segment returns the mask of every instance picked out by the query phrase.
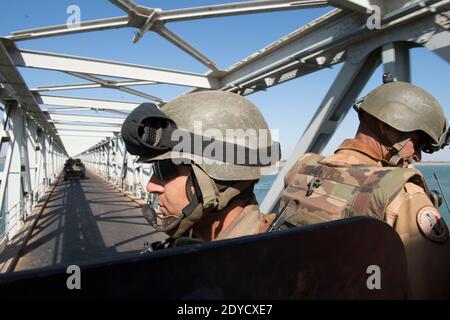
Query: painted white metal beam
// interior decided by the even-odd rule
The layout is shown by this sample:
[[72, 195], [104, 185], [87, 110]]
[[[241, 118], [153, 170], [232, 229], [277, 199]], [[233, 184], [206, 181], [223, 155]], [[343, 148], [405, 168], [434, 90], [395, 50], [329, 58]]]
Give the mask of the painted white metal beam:
[[101, 85], [101, 87], [108, 88], [116, 89], [130, 94], [139, 96], [151, 100], [164, 103], [164, 102], [161, 98], [130, 88], [123, 86], [114, 86], [117, 82], [115, 81], [105, 80], [94, 76], [89, 74], [84, 74], [72, 72], [69, 72], [69, 74], [73, 75], [78, 77]]
[[[279, 79], [280, 75], [293, 73], [287, 80], [304, 75], [305, 69], [312, 63], [317, 65], [311, 72], [316, 71], [334, 64], [337, 57], [345, 52], [351, 46], [364, 42], [377, 42], [378, 46], [394, 41], [414, 41], [418, 43], [427, 37], [434, 27], [435, 12], [446, 10], [450, 1], [442, 0], [434, 3], [430, 9], [421, 7], [419, 3], [413, 3], [404, 8], [398, 10], [390, 16], [389, 21], [379, 30], [367, 30], [365, 17], [356, 13], [337, 9], [320, 17], [307, 25], [293, 32], [282, 39], [262, 49], [257, 53], [243, 60], [230, 68], [226, 75], [221, 78], [221, 89], [236, 92], [242, 92], [246, 89], [259, 84], [261, 89], [266, 89], [264, 82], [275, 79], [275, 84], [280, 83]], [[421, 34], [418, 30], [422, 30]]]
[[362, 13], [367, 14], [367, 13], [372, 11], [372, 5], [376, 5], [380, 6], [380, 1], [366, 0], [328, 0], [329, 3], [336, 6], [344, 9], [353, 10]]
[[74, 137], [78, 137], [87, 138], [91, 137], [93, 138], [97, 138], [114, 137], [114, 135], [113, 133], [109, 133], [103, 132], [105, 133], [97, 132], [75, 132], [71, 133], [62, 132], [58, 133], [59, 136]]
[[[34, 88], [30, 89], [30, 91], [37, 91], [39, 92], [46, 91], [71, 90], [76, 89], [86, 89], [106, 87], [104, 85], [97, 83], [85, 83], [83, 84], [69, 84], [65, 85], [47, 86], [41, 86]], [[131, 86], [146, 85], [157, 84], [157, 82], [151, 81], [109, 81], [107, 87], [114, 88], [118, 87]]]
[[[102, 113], [97, 112], [93, 113], [82, 113], [79, 115], [91, 115], [97, 117], [114, 117], [111, 113], [115, 115], [119, 115], [121, 117], [125, 117], [129, 115], [129, 112], [113, 110], [102, 110], [101, 109]], [[45, 112], [50, 115], [74, 115], [72, 111], [84, 111], [86, 110], [78, 109], [73, 109], [69, 110], [55, 110], [57, 111], [51, 110], [46, 110]]]
[[81, 22], [79, 26], [68, 26], [67, 24], [61, 25], [50, 26], [41, 28], [37, 28], [13, 32], [11, 36], [7, 37], [7, 38], [15, 41], [28, 40], [69, 34], [86, 32], [103, 30], [110, 29], [123, 28], [128, 26], [129, 20], [129, 16], [123, 16], [119, 17], [116, 17], [104, 19], [93, 20]]
[[181, 9], [162, 11], [158, 18], [160, 21], [167, 22], [181, 21], [185, 20], [200, 19], [235, 15], [248, 14], [277, 11], [321, 7], [328, 5], [328, 1], [312, 0], [285, 1], [279, 0], [274, 0], [272, 1], [254, 1], [242, 2], [218, 5]]
[[141, 7], [140, 7], [130, 0], [108, 0], [112, 3], [117, 6], [121, 9], [129, 14], [137, 14], [140, 10]]
[[[11, 94], [6, 97], [1, 96], [4, 90], [0, 90], [0, 101], [5, 99], [9, 101], [13, 100], [18, 102], [23, 107], [25, 111], [31, 113], [34, 121], [44, 130], [51, 129], [51, 125], [47, 121], [36, 102], [34, 97], [30, 92], [20, 73], [17, 69], [9, 53], [7, 48], [13, 48], [15, 51], [15, 46], [13, 42], [6, 39], [0, 39], [0, 72], [7, 81], [6, 88], [11, 90]], [[54, 137], [56, 138], [55, 142], [64, 150], [64, 147], [58, 137]]]
[[39, 104], [73, 107], [92, 109], [102, 109], [131, 111], [135, 109], [140, 103], [126, 102], [105, 100], [93, 99], [89, 99], [73, 97], [54, 96], [48, 95], [41, 95], [35, 94], [36, 99]]
[[115, 89], [134, 95], [144, 98], [148, 100], [154, 101], [160, 103], [167, 103], [162, 98], [152, 95], [146, 93], [141, 91], [136, 90], [131, 88], [125, 87], [118, 87]]
[[[262, 49], [229, 68], [229, 72], [221, 79], [221, 90], [234, 90], [239, 88], [254, 81], [263, 80], [270, 75], [275, 70], [298, 68], [302, 67], [299, 60], [306, 59], [311, 56], [314, 57], [315, 52], [323, 52], [323, 47], [337, 42], [338, 39], [346, 37], [360, 27], [360, 22], [350, 13], [346, 13], [341, 10], [336, 9], [316, 19], [307, 25], [302, 27], [279, 40]], [[331, 62], [327, 58], [326, 63]]]
[[384, 68], [384, 73], [388, 73], [392, 74], [395, 80], [407, 82], [411, 82], [410, 68], [410, 64], [409, 49], [405, 43], [398, 42], [383, 44], [382, 51], [382, 61]]
[[[327, 6], [327, 1], [311, 0], [284, 1], [276, 0], [274, 1], [264, 1], [246, 2], [230, 4], [211, 6], [183, 9], [163, 11], [158, 14], [157, 21], [169, 22], [194, 19], [217, 17], [223, 16], [264, 12]], [[14, 32], [7, 38], [15, 41], [28, 40], [70, 34], [111, 29], [122, 28], [130, 26], [130, 16], [122, 16], [110, 18], [93, 20], [81, 22], [79, 26], [58, 25], [24, 30]], [[134, 18], [139, 17], [152, 11], [152, 9], [137, 6], [132, 1], [116, 0], [112, 2], [130, 14]]]
[[[40, 109], [44, 112], [51, 113], [61, 113], [77, 111], [82, 111], [82, 110], [86, 111], [87, 110], [83, 108], [73, 107], [75, 108], [59, 107], [49, 107], [47, 108], [42, 108]], [[108, 112], [112, 112], [110, 111], [105, 111]]]
[[450, 12], [446, 12], [445, 15], [443, 13], [442, 16], [447, 17], [447, 29], [443, 29], [439, 28], [436, 33], [434, 33], [430, 39], [424, 44], [425, 47], [432, 51], [450, 64]]
[[3, 171], [1, 172], [0, 197], [0, 204], [2, 219], [5, 219], [5, 232], [9, 239], [19, 232], [22, 224], [20, 213], [21, 206], [20, 202], [23, 196], [22, 189], [21, 169], [22, 157], [24, 149], [24, 141], [25, 125], [23, 115], [16, 102], [11, 102], [6, 106], [8, 111], [9, 117], [4, 112], [3, 119], [3, 125], [7, 127], [9, 132], [10, 141], [6, 142], [7, 148], [6, 156]]
[[73, 125], [56, 124], [55, 126], [59, 133], [60, 132], [67, 132], [78, 131], [99, 132], [120, 132], [122, 127], [118, 126], [109, 126], [87, 125], [82, 126], [78, 125], [75, 126]]
[[63, 122], [88, 122], [101, 123], [116, 124], [121, 125], [125, 119], [121, 118], [117, 118], [98, 116], [73, 115], [61, 114], [53, 114], [52, 116], [51, 114], [51, 119], [60, 123]]
[[99, 88], [103, 87], [99, 84], [94, 83], [90, 83], [88, 84], [72, 84], [56, 86], [43, 86], [30, 89], [30, 91], [40, 92], [45, 91], [54, 91], [65, 90], [86, 89]]
[[62, 126], [69, 128], [82, 128], [83, 126], [95, 128], [101, 131], [104, 129], [105, 131], [109, 131], [111, 130], [116, 131], [120, 131], [121, 127], [121, 124], [100, 123], [92, 124], [94, 123], [84, 123], [82, 124], [69, 122], [61, 121], [57, 121], [53, 120], [53, 122], [55, 126], [55, 128], [58, 128]]
[[144, 66], [101, 60], [50, 53], [22, 50], [14, 50], [10, 49], [10, 54], [16, 66], [70, 72], [75, 72], [139, 80], [153, 81], [184, 86], [195, 87], [210, 89], [217, 88], [218, 84], [217, 79], [198, 74], [179, 71], [175, 71]]

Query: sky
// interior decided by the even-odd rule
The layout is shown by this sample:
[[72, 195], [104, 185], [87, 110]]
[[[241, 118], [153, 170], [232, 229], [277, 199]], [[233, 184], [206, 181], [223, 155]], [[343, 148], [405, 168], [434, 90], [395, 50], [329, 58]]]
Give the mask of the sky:
[[[327, 12], [332, 8], [318, 8], [206, 19], [169, 23], [168, 27], [212, 60], [221, 68], [226, 68]], [[205, 74], [207, 68], [155, 33], [149, 32], [136, 44], [131, 43], [137, 29], [124, 28], [17, 42], [18, 48], [88, 57]], [[263, 113], [271, 129], [278, 130], [282, 149], [282, 157], [287, 159], [339, 71], [342, 65], [337, 65], [330, 69], [326, 69], [247, 96]], [[0, 0], [3, 4], [0, 22], [0, 36], [8, 36], [14, 31], [66, 23], [69, 16], [66, 9], [73, 4], [79, 7], [82, 21], [121, 16], [126, 14], [107, 0], [43, 0], [39, 1], [23, 0], [10, 1]], [[443, 106], [446, 116], [450, 116], [449, 64], [425, 48], [411, 49], [411, 67], [412, 83], [430, 92]], [[30, 88], [47, 85], [82, 83], [87, 81], [59, 72], [24, 68], [19, 68], [21, 73]], [[85, 89], [50, 92], [50, 94], [123, 101], [143, 102], [142, 98], [112, 89]], [[139, 5], [166, 10], [234, 2], [238, 1], [182, 0], [135, 0]], [[343, 139], [354, 136], [358, 123], [356, 113], [351, 109], [323, 152], [330, 155]], [[169, 100], [187, 91], [188, 87], [169, 85], [146, 85], [132, 88]], [[82, 138], [62, 138], [70, 154], [81, 152], [95, 142]], [[361, 93], [362, 97], [381, 83], [383, 69], [379, 67]], [[424, 161], [450, 161], [450, 148], [440, 152], [422, 157]]]

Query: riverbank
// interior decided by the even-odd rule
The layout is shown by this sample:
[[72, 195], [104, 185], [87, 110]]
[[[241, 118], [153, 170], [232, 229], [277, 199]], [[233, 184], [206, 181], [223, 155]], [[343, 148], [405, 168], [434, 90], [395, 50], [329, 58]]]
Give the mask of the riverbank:
[[417, 162], [419, 163], [415, 163], [414, 166], [450, 166], [450, 162]]

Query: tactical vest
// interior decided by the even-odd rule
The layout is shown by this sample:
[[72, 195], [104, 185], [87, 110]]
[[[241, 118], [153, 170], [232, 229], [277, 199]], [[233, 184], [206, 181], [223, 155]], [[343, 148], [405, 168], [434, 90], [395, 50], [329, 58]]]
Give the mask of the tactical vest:
[[419, 171], [412, 169], [393, 167], [379, 167], [364, 165], [333, 166], [319, 162], [325, 157], [312, 153], [304, 155], [288, 173], [285, 178], [286, 187], [281, 197], [280, 206], [282, 223], [280, 228], [284, 229], [296, 226], [301, 226], [357, 216], [370, 216], [384, 220], [388, 204], [393, 200], [407, 182], [413, 182], [427, 190], [423, 177]]

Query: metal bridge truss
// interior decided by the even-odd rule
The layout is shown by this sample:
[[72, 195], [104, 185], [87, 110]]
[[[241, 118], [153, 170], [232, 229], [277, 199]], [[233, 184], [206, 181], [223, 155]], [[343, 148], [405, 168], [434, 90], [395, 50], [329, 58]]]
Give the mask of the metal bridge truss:
[[[19, 190], [25, 189], [32, 195], [43, 182], [45, 187], [61, 167], [61, 158], [67, 154], [58, 136], [70, 135], [99, 138], [99, 143], [79, 155], [88, 167], [119, 186], [141, 197], [145, 196], [144, 187], [151, 173], [151, 168], [136, 164], [136, 158], [126, 153], [119, 131], [124, 118], [138, 104], [94, 99], [54, 96], [50, 92], [55, 91], [102, 87], [124, 91], [161, 105], [165, 102], [160, 98], [128, 87], [164, 83], [190, 87], [194, 90], [218, 89], [247, 95], [340, 63], [344, 65], [326, 94], [283, 169], [262, 204], [262, 211], [269, 212], [276, 203], [283, 186], [283, 176], [300, 154], [311, 151], [320, 152], [328, 142], [375, 69], [382, 63], [386, 72], [390, 72], [399, 80], [410, 81], [409, 48], [424, 46], [450, 63], [450, 0], [341, 0], [253, 1], [212, 6], [171, 10], [163, 10], [139, 6], [129, 0], [110, 0], [125, 12], [125, 16], [83, 22], [78, 26], [61, 25], [15, 32], [8, 36], [0, 39], [0, 97], [6, 107], [8, 117], [4, 120], [3, 143], [10, 145], [2, 178], [0, 200], [7, 213], [21, 199]], [[168, 24], [179, 21], [275, 11], [305, 9], [326, 6], [336, 7], [329, 12], [224, 70], [219, 69], [215, 63], [168, 28]], [[137, 42], [148, 32], [155, 32], [206, 66], [210, 70], [203, 74], [80, 57], [18, 49], [15, 42], [92, 31], [130, 27], [138, 30], [133, 41]], [[28, 88], [15, 67], [22, 67], [61, 71], [91, 82], [90, 83]], [[116, 112], [117, 117], [103, 117], [69, 113], [77, 110], [103, 110]], [[368, 23], [378, 8], [380, 13], [380, 28]], [[20, 182], [20, 157], [26, 158], [23, 170], [27, 178]], [[42, 111], [38, 105], [57, 105], [67, 108]], [[102, 77], [113, 77], [125, 79], [120, 81], [107, 80]], [[13, 235], [16, 229], [9, 227], [5, 234]], [[12, 220], [7, 214], [3, 219]]]

